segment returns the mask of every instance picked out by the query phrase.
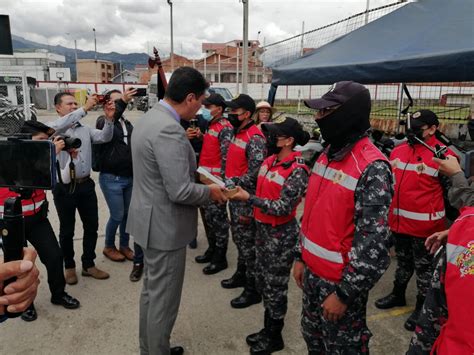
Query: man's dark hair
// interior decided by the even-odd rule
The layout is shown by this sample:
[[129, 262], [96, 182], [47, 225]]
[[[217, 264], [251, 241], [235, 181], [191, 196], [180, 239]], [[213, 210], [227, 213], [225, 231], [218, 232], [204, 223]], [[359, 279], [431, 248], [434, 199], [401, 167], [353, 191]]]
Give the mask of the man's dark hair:
[[173, 72], [167, 87], [165, 94], [165, 98], [168, 98], [177, 103], [182, 103], [189, 94], [194, 94], [197, 98], [204, 94], [209, 86], [209, 84], [199, 71], [190, 67], [180, 67]]
[[57, 93], [54, 98], [54, 104], [55, 106], [61, 104], [63, 96], [69, 96], [76, 97], [72, 94], [67, 92], [59, 92], [61, 93]]

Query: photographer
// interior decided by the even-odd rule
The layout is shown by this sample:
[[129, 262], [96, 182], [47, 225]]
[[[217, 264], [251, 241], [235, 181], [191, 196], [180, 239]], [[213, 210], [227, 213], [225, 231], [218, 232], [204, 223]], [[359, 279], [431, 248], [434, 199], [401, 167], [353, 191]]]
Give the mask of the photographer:
[[[5, 312], [5, 308], [10, 312], [22, 312], [32, 303], [36, 296], [39, 283], [39, 272], [34, 263], [36, 259], [37, 254], [32, 248], [24, 248], [23, 255], [23, 260], [12, 261], [4, 263], [0, 263], [0, 323], [6, 320]], [[17, 276], [17, 280], [4, 289], [4, 281]]]
[[109, 279], [109, 274], [95, 267], [94, 260], [96, 256], [95, 251], [98, 235], [98, 207], [94, 181], [90, 178], [92, 155], [92, 144], [108, 143], [112, 138], [114, 130], [113, 117], [109, 116], [105, 121], [104, 129], [100, 130], [79, 123], [80, 118], [84, 117], [88, 109], [94, 107], [97, 103], [97, 96], [88, 97], [85, 107], [77, 109], [77, 103], [75, 97], [69, 93], [58, 93], [55, 98], [55, 107], [60, 118], [48, 125], [55, 128], [57, 133], [64, 134], [73, 138], [78, 138], [82, 141], [77, 157], [73, 156], [59, 159], [61, 170], [62, 183], [57, 184], [53, 192], [54, 199], [60, 222], [60, 242], [64, 257], [66, 283], [72, 285], [78, 282], [75, 267], [73, 238], [74, 236], [76, 208], [82, 220], [84, 233], [83, 238], [82, 275], [92, 277], [96, 279]]
[[[435, 158], [433, 160], [438, 166], [439, 172], [451, 178], [452, 186], [449, 192], [449, 200], [452, 205], [460, 209], [461, 215], [454, 223], [449, 230], [431, 235], [426, 241], [425, 246], [431, 253], [435, 253], [435, 268], [429, 289], [407, 354], [463, 354], [474, 353], [474, 344], [472, 336], [474, 329], [474, 312], [472, 311], [470, 295], [474, 294], [474, 271], [471, 266], [474, 255], [474, 186], [469, 184], [455, 156], [448, 156], [443, 160]], [[447, 244], [446, 247], [439, 248], [443, 244]]]
[[[96, 128], [100, 129], [104, 126], [107, 115], [114, 117], [114, 133], [111, 142], [94, 147], [96, 161], [93, 168], [100, 172], [99, 183], [109, 208], [110, 216], [106, 226], [105, 245], [103, 253], [110, 260], [119, 262], [127, 259], [133, 261], [133, 267], [130, 277], [130, 281], [139, 281], [143, 272], [143, 252], [139, 244], [134, 244], [135, 253], [129, 248], [129, 234], [125, 231], [129, 206], [131, 198], [133, 183], [133, 170], [130, 143], [133, 129], [133, 125], [127, 120], [122, 115], [128, 104], [136, 93], [136, 89], [128, 89], [123, 96], [119, 90], [111, 90], [105, 95], [106, 103], [104, 107], [105, 116], [101, 116], [97, 119]], [[120, 231], [120, 246], [118, 251], [115, 245], [115, 237], [118, 227]]]
[[[68, 309], [74, 309], [78, 308], [80, 304], [78, 300], [72, 297], [65, 292], [65, 279], [62, 270], [63, 259], [61, 250], [47, 216], [48, 212], [48, 203], [45, 190], [37, 189], [32, 192], [30, 199], [22, 199], [22, 205], [25, 227], [25, 239], [32, 244], [37, 251], [41, 261], [45, 266], [47, 270], [48, 282], [51, 294], [51, 301], [53, 304], [60, 305]], [[26, 121], [21, 130], [22, 133], [27, 133], [32, 134], [32, 140], [47, 140], [54, 133], [53, 129], [39, 122], [33, 121]], [[3, 206], [7, 198], [19, 196], [16, 192], [11, 191], [7, 188], [0, 188], [0, 201], [1, 211], [3, 214]], [[33, 321], [37, 319], [37, 313], [33, 304], [22, 314], [21, 318], [26, 321]], [[56, 137], [53, 142], [56, 148], [56, 153], [59, 154], [63, 149], [65, 144], [63, 139]]]

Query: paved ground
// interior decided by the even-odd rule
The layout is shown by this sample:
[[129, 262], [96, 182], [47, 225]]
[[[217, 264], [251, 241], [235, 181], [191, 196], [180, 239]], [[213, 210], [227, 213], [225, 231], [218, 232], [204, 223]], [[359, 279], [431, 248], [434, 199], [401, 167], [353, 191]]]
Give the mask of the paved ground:
[[[129, 282], [128, 276], [132, 266], [130, 262], [114, 263], [104, 258], [102, 254], [105, 224], [108, 217], [108, 211], [99, 187], [97, 187], [100, 219], [97, 265], [112, 274], [110, 280], [100, 281], [79, 276], [79, 284], [67, 287], [67, 291], [81, 301], [81, 307], [77, 310], [67, 310], [50, 304], [45, 269], [39, 262], [41, 277], [41, 286], [35, 303], [39, 314], [38, 320], [27, 324], [20, 319], [14, 319], [0, 325], [0, 354], [86, 354], [90, 355], [110, 353], [119, 354], [138, 354], [138, 301], [141, 284]], [[198, 250], [188, 250], [185, 282], [179, 315], [172, 336], [172, 342], [184, 346], [187, 354], [248, 354], [244, 336], [261, 328], [263, 315], [262, 304], [242, 310], [233, 310], [229, 304], [230, 299], [238, 295], [241, 290], [223, 290], [219, 284], [221, 279], [229, 277], [236, 268], [236, 248], [230, 243], [229, 258], [230, 268], [216, 275], [206, 276], [201, 273], [202, 265], [195, 263], [194, 257], [206, 249], [203, 230], [200, 226]], [[383, 312], [373, 307], [373, 301], [391, 290], [395, 261], [371, 293], [368, 311], [369, 327], [374, 335], [370, 342], [371, 354], [405, 354], [411, 334], [403, 329], [403, 323], [412, 308], [405, 307]], [[286, 348], [278, 354], [306, 354], [306, 347], [300, 332], [301, 292], [291, 279], [289, 295], [289, 307], [284, 334]], [[81, 252], [82, 227], [77, 222], [75, 249], [79, 256]], [[51, 204], [50, 219], [56, 232], [60, 229], [53, 202]], [[414, 286], [413, 281], [409, 286], [408, 301], [411, 306], [415, 303]], [[55, 116], [51, 113], [40, 112], [40, 120], [47, 121]], [[140, 117], [140, 112], [133, 111], [126, 114], [133, 122]], [[92, 124], [97, 116], [96, 111], [84, 119], [85, 123]], [[96, 182], [98, 175], [92, 175]]]

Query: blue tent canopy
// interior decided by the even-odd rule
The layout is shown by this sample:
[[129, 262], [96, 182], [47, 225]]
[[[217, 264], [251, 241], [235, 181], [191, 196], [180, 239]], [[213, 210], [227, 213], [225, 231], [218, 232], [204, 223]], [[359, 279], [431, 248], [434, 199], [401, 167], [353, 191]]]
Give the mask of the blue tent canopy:
[[346, 35], [335, 40], [288, 64], [273, 68], [272, 86], [287, 85], [307, 85], [330, 84], [343, 80], [351, 80], [362, 83], [421, 82], [474, 81], [474, 0], [421, 0], [406, 5]]

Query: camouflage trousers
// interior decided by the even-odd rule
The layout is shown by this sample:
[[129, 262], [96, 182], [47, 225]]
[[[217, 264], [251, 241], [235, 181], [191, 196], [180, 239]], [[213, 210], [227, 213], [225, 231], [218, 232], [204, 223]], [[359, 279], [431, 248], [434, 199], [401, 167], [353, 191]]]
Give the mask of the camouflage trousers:
[[367, 326], [366, 321], [366, 309], [368, 297], [368, 293], [360, 294], [347, 309], [343, 317], [335, 323], [326, 320], [323, 316], [323, 310], [321, 306], [327, 296], [334, 292], [336, 283], [322, 279], [315, 275], [306, 267], [304, 275], [303, 302], [302, 321], [302, 333], [307, 345], [309, 354], [314, 355], [318, 354], [342, 355], [369, 354], [368, 346], [370, 338], [372, 335]]
[[238, 201], [230, 201], [229, 203], [231, 231], [233, 240], [236, 245], [238, 252], [238, 264], [246, 266], [246, 275], [249, 280], [253, 280], [255, 276], [255, 237], [256, 231], [255, 220], [253, 216], [253, 207], [248, 204], [249, 203]]
[[255, 269], [256, 285], [259, 292], [262, 295], [265, 309], [269, 314], [271, 319], [283, 319], [287, 313], [288, 291], [288, 284], [292, 265], [294, 258], [294, 248], [298, 239], [299, 227], [295, 219], [285, 224], [273, 227], [270, 225], [256, 222], [257, 231], [256, 236], [256, 264]]
[[433, 274], [433, 259], [424, 245], [425, 239], [401, 234], [394, 233], [393, 237], [394, 241], [397, 260], [397, 266], [395, 274], [395, 283], [401, 285], [407, 285], [414, 272], [416, 272], [416, 281], [418, 292], [418, 296], [421, 298], [425, 298], [427, 290], [430, 286], [430, 282]]
[[208, 241], [210, 246], [214, 246], [221, 249], [227, 250], [229, 234], [229, 220], [227, 210], [227, 204], [221, 204], [211, 203], [203, 207], [204, 211], [204, 217], [209, 230]]

